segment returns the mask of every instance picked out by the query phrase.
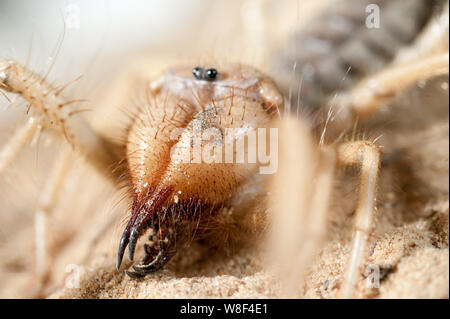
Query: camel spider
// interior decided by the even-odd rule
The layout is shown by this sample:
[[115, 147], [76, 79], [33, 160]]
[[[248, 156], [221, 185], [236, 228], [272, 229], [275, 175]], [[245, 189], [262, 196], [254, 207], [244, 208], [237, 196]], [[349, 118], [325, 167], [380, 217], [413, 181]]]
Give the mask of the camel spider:
[[[421, 81], [448, 73], [448, 52], [422, 55], [419, 59], [406, 58], [397, 64], [372, 74], [342, 95], [331, 100], [340, 107], [336, 115], [332, 108], [328, 112], [325, 128], [316, 148], [311, 134], [303, 123], [291, 117], [293, 100], [289, 97], [285, 103], [275, 81], [252, 67], [239, 64], [195, 65], [172, 68], [159, 77], [143, 84], [146, 104], [132, 114], [133, 123], [126, 128], [126, 138], [118, 146], [94, 130], [83, 118], [75, 104], [80, 100], [67, 100], [62, 94], [67, 85], [55, 87], [47, 83], [47, 74], [38, 75], [14, 60], [0, 61], [0, 92], [8, 98], [5, 92], [16, 94], [29, 104], [30, 118], [0, 150], [0, 175], [36, 133], [43, 128], [52, 130], [65, 139], [73, 149], [81, 153], [101, 172], [114, 181], [125, 172], [131, 188], [133, 200], [130, 218], [118, 245], [117, 269], [120, 269], [125, 248], [129, 246], [129, 256], [132, 261], [137, 241], [143, 235], [149, 236], [150, 243], [144, 245], [145, 256], [143, 261], [127, 273], [132, 277], [141, 277], [164, 266], [195, 230], [203, 215], [210, 218], [221, 208], [231, 203], [262, 163], [256, 162], [240, 165], [225, 163], [184, 163], [172, 157], [172, 152], [181, 156], [193, 147], [194, 127], [217, 128], [222, 135], [226, 128], [244, 128], [251, 131], [260, 128], [279, 128], [280, 170], [276, 175], [274, 189], [283, 189], [281, 182], [292, 176], [300, 176], [299, 187], [274, 196], [273, 211], [274, 225], [278, 221], [277, 212], [302, 207], [311, 211], [301, 235], [317, 239], [317, 245], [300, 251], [306, 265], [317, 248], [324, 231], [323, 227], [335, 165], [358, 166], [361, 170], [359, 196], [354, 225], [354, 239], [341, 294], [345, 298], [351, 297], [369, 248], [371, 234], [375, 226], [374, 220], [377, 179], [381, 153], [375, 141], [355, 140], [326, 146], [323, 138], [332, 125], [344, 125], [358, 117], [370, 115], [407, 88]], [[42, 278], [48, 277], [50, 271], [45, 240], [45, 220], [49, 218], [61, 184], [68, 169], [69, 148], [57, 163], [42, 192], [36, 213], [36, 272]], [[284, 226], [282, 234], [274, 232], [273, 241], [275, 248], [285, 244], [284, 240], [299, 230]], [[222, 148], [226, 142], [215, 140], [201, 140], [202, 145], [217, 142]], [[124, 155], [126, 168], [115, 167]], [[305, 181], [314, 180], [312, 189], [305, 189]], [[305, 168], [295, 167], [292, 162], [305, 162]], [[175, 129], [180, 129], [176, 138], [172, 135]], [[301, 196], [296, 195], [300, 188], [305, 191]], [[231, 137], [239, 140], [240, 132]], [[315, 195], [322, 192], [321, 200]]]

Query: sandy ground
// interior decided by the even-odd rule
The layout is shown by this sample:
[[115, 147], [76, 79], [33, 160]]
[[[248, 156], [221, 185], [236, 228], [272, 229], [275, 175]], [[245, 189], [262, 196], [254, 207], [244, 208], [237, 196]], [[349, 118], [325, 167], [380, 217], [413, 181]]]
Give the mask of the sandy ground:
[[[372, 139], [382, 134], [377, 144], [384, 147], [377, 201], [377, 224], [368, 265], [375, 265], [380, 272], [380, 288], [367, 288], [365, 279], [358, 282], [356, 297], [369, 298], [449, 298], [449, 130], [448, 77], [443, 77], [407, 93], [390, 108], [383, 111], [366, 123], [361, 123], [362, 130]], [[209, 298], [216, 297], [239, 298], [275, 298], [281, 296], [280, 280], [267, 267], [264, 236], [250, 237], [233, 250], [226, 247], [211, 248], [205, 244], [194, 242], [186, 249], [180, 252], [163, 270], [139, 280], [131, 279], [115, 269], [115, 254], [129, 203], [110, 182], [74, 155], [71, 172], [66, 179], [50, 223], [51, 229], [49, 239], [54, 257], [51, 277], [39, 296], [53, 298]], [[37, 279], [33, 272], [35, 266], [33, 216], [39, 192], [55, 157], [54, 149], [59, 144], [43, 139], [38, 148], [27, 149], [0, 181], [0, 298], [19, 298], [36, 297]], [[304, 283], [296, 296], [303, 298], [337, 298], [350, 248], [351, 234], [358, 184], [358, 171], [340, 169], [336, 175], [333, 198], [328, 216], [326, 241], [309, 268]], [[0, 141], [10, 133], [3, 129]], [[11, 122], [24, 120], [18, 114]]]

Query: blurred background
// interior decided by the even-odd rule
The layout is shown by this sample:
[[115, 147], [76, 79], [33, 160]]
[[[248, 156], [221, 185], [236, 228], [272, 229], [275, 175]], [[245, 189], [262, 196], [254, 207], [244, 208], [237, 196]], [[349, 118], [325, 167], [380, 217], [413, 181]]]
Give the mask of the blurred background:
[[49, 64], [56, 46], [64, 32], [64, 24], [66, 29], [60, 55], [58, 57], [58, 65], [65, 73], [76, 74], [84, 65], [79, 65], [89, 59], [93, 65], [104, 64], [113, 59], [116, 63], [123, 63], [138, 51], [160, 51], [176, 43], [178, 48], [193, 48], [190, 44], [195, 38], [196, 34], [205, 23], [203, 19], [210, 8], [212, 2], [199, 0], [188, 1], [162, 1], [158, 0], [144, 1], [82, 1], [69, 1], [47, 0], [36, 2], [2, 0], [0, 4], [0, 53], [2, 57], [13, 57], [19, 60], [25, 60], [30, 49], [32, 50], [33, 62], [42, 68]]

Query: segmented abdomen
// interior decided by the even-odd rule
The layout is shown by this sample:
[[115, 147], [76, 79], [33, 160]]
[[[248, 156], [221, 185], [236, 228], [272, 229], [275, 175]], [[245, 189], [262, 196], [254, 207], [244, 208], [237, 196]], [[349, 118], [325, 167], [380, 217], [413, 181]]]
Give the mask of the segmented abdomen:
[[[331, 96], [337, 92], [348, 89], [362, 78], [380, 70], [394, 58], [398, 50], [410, 44], [422, 30], [432, 16], [435, 7], [438, 1], [424, 0], [340, 0], [334, 2], [307, 27], [289, 37], [285, 46], [273, 59], [271, 65], [271, 72], [284, 93], [290, 100], [292, 111], [299, 107], [312, 111], [327, 104]], [[365, 21], [371, 13], [369, 5], [378, 5], [380, 21], [379, 28], [368, 26]]]

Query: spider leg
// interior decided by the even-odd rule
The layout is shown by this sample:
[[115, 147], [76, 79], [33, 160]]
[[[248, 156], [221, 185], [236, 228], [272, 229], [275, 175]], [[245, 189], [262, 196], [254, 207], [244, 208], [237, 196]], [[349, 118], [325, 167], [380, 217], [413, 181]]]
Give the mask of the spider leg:
[[[50, 129], [58, 136], [66, 140], [72, 149], [85, 156], [91, 164], [107, 177], [116, 177], [111, 174], [111, 167], [117, 163], [116, 153], [114, 153], [112, 144], [95, 131], [87, 121], [79, 114], [82, 110], [77, 108], [77, 104], [85, 101], [81, 100], [67, 100], [60, 94], [65, 86], [59, 89], [50, 85], [44, 78], [13, 60], [7, 61], [0, 60], [0, 88], [4, 91], [16, 94], [28, 102], [32, 115], [24, 126], [18, 129], [10, 141], [0, 152], [0, 174], [32, 137], [38, 128]], [[63, 151], [61, 159], [56, 162], [40, 196], [37, 211], [35, 212], [36, 268], [37, 281], [33, 290], [32, 294], [37, 295], [41, 294], [46, 282], [51, 274], [51, 256], [47, 238], [50, 232], [47, 226], [53, 206], [57, 199], [58, 193], [69, 166], [70, 148]], [[120, 175], [117, 170], [112, 172]]]
[[374, 227], [376, 188], [381, 155], [379, 149], [375, 144], [365, 141], [346, 142], [337, 148], [337, 157], [340, 164], [347, 165], [361, 165], [360, 186], [353, 239], [349, 262], [346, 271], [342, 288], [340, 293], [343, 298], [349, 298], [353, 297], [354, 288], [359, 277], [361, 268], [367, 254], [370, 242], [370, 238]]
[[416, 83], [449, 73], [449, 52], [420, 59], [414, 62], [398, 66], [390, 67], [379, 73], [366, 79], [350, 91], [348, 95], [343, 97], [343, 103], [351, 109], [355, 115], [360, 116], [368, 115], [376, 111], [383, 105], [390, 101], [399, 93]]
[[34, 118], [30, 117], [26, 123], [15, 131], [14, 134], [7, 143], [0, 151], [0, 176], [2, 174], [11, 162], [15, 159], [18, 154], [33, 137], [38, 127], [38, 122]]
[[[84, 100], [66, 100], [61, 94], [61, 89], [56, 88], [47, 83], [46, 79], [35, 73], [13, 60], [5, 61], [0, 61], [0, 86], [3, 91], [9, 92], [17, 94], [22, 98], [29, 103], [30, 107], [33, 111], [33, 116], [39, 124], [46, 128], [51, 128], [62, 137], [66, 139], [74, 149], [82, 154], [102, 173], [111, 178], [111, 170], [106, 170], [118, 162], [116, 156], [113, 151], [113, 147], [110, 142], [97, 133], [85, 119], [79, 114], [82, 110], [76, 107], [78, 103], [85, 102]], [[25, 137], [32, 134], [19, 133], [17, 139], [23, 144], [27, 140]], [[13, 158], [6, 149], [5, 154], [5, 158]], [[0, 156], [0, 173], [2, 168], [2, 159]], [[19, 149], [19, 142], [15, 148]], [[31, 127], [27, 130], [31, 133]]]
[[283, 281], [283, 291], [284, 297], [295, 297], [307, 271], [315, 256], [319, 252], [326, 233], [326, 221], [330, 196], [332, 191], [335, 162], [335, 154], [334, 149], [325, 148], [319, 149], [315, 146], [308, 126], [294, 118], [286, 118], [280, 123], [279, 144], [279, 166], [272, 185], [271, 208], [273, 212], [272, 232], [270, 242], [272, 254], [270, 258], [275, 261], [280, 268], [280, 276]]
[[311, 200], [303, 229], [302, 244], [298, 257], [301, 262], [297, 273], [301, 281], [306, 274], [307, 270], [313, 262], [316, 256], [322, 247], [326, 236], [327, 228], [327, 218], [329, 210], [329, 204], [333, 188], [334, 174], [336, 159], [336, 155], [334, 149], [324, 147], [320, 149], [319, 165], [316, 169], [316, 174], [313, 186], [313, 192]]
[[36, 294], [39, 294], [47, 281], [51, 275], [52, 256], [50, 246], [48, 242], [49, 235], [51, 232], [49, 220], [58, 197], [64, 179], [70, 167], [70, 158], [71, 152], [70, 148], [66, 146], [61, 155], [54, 164], [49, 177], [46, 182], [40, 195], [37, 208], [35, 212], [35, 269], [37, 277], [38, 285]]

